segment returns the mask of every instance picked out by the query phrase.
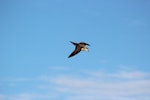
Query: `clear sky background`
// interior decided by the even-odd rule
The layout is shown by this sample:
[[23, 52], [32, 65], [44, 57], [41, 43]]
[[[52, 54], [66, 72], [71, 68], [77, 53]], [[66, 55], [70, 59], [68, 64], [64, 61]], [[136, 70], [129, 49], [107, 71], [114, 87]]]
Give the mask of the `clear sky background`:
[[[0, 0], [0, 100], [150, 100], [150, 0]], [[69, 54], [74, 50], [74, 46], [69, 41], [79, 42], [83, 41], [89, 43], [89, 52], [81, 52], [77, 55], [71, 58], [68, 58]]]

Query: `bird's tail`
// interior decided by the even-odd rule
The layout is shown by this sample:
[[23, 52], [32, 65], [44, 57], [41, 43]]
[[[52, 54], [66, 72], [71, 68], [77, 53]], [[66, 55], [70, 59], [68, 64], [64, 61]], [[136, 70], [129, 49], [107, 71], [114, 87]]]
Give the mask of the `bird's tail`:
[[76, 46], [77, 44], [77, 43], [70, 41], [72, 44]]

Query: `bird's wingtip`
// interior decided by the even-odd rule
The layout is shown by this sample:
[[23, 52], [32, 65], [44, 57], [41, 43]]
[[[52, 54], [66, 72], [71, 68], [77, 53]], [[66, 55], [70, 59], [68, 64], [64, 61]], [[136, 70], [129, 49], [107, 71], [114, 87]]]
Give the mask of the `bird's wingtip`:
[[68, 56], [69, 59], [71, 56]]

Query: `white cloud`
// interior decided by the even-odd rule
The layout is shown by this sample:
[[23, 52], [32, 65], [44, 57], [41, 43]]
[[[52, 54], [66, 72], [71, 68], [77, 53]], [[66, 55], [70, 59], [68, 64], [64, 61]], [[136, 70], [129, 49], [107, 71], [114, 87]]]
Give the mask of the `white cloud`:
[[119, 73], [115, 74], [112, 75], [112, 76], [125, 79], [139, 79], [146, 78], [148, 75], [148, 73], [146, 73], [138, 71], [129, 72], [125, 71], [120, 71]]
[[0, 97], [0, 100], [48, 100], [55, 98], [58, 98], [56, 97], [58, 96], [53, 93], [39, 94], [41, 93], [18, 93], [20, 94], [12, 95], [7, 96], [9, 95], [5, 96], [7, 95], [3, 95], [3, 98], [1, 99]]
[[[91, 72], [92, 71], [86, 72], [87, 76], [88, 77], [79, 77], [81, 76], [74, 77], [66, 75], [58, 75], [57, 77], [53, 78], [45, 78], [45, 79], [54, 84], [53, 88], [58, 94], [68, 94], [68, 96], [66, 98], [69, 100], [101, 100], [99, 99], [108, 100], [149, 100], [150, 98], [150, 81], [148, 78], [150, 77], [148, 73], [146, 73], [135, 70], [136, 71], [129, 71], [131, 72], [124, 71], [120, 71], [113, 73], [108, 73], [99, 71]], [[47, 89], [51, 89], [53, 87], [47, 87]]]
[[[60, 100], [61, 96], [62, 96], [67, 100], [150, 100], [150, 74], [148, 73], [137, 70], [131, 69], [119, 69], [116, 71], [111, 73], [103, 70], [98, 70], [94, 71], [90, 70], [82, 71], [75, 73], [66, 73], [67, 70], [70, 71], [72, 70], [68, 70], [62, 68], [62, 69], [58, 67], [58, 69], [53, 69], [56, 71], [61, 71], [61, 70], [65, 73], [57, 73], [55, 77], [53, 76], [55, 75], [49, 76], [41, 76], [37, 78], [32, 79], [24, 78], [18, 78], [14, 79], [14, 80], [26, 82], [31, 82], [36, 80], [36, 82], [40, 82], [42, 83], [36, 85], [35, 90], [39, 90], [36, 92], [30, 93], [31, 91], [28, 93], [22, 93], [22, 90], [20, 93], [9, 96], [0, 95], [0, 99], [5, 100], [46, 100], [50, 99], [55, 100]], [[13, 78], [9, 78], [13, 81]], [[39, 92], [40, 91], [45, 91], [43, 92]], [[63, 71], [66, 70], [65, 72]]]
[[[150, 80], [143, 80], [131, 81], [115, 82], [108, 82], [98, 81], [94, 80], [96, 81], [86, 79], [82, 79], [67, 77], [68, 76], [64, 77], [59, 77], [51, 81], [55, 83], [58, 88], [59, 86], [60, 92], [62, 89], [62, 91], [66, 90], [66, 92], [73, 93], [78, 93], [89, 94], [87, 93], [92, 94], [92, 93], [95, 94], [109, 94], [107, 93], [116, 94], [125, 94], [123, 95], [127, 94], [130, 95], [128, 94], [146, 93], [150, 93]], [[135, 91], [135, 90], [139, 90], [140, 91]], [[58, 89], [57, 87], [56, 89]], [[73, 90], [75, 91], [72, 91]], [[104, 91], [101, 91], [102, 90]], [[125, 92], [127, 93], [124, 93]]]
[[[67, 78], [68, 77], [64, 78], [58, 78], [53, 81], [56, 83], [56, 90], [60, 93], [70, 94], [73, 95], [68, 97], [72, 100], [74, 100], [72, 99], [78, 97], [78, 100], [84, 100], [81, 98], [85, 98], [89, 100], [96, 100], [100, 99], [109, 100], [121, 100], [132, 97], [133, 98], [137, 100], [141, 100], [137, 98], [142, 97], [140, 98], [144, 97], [146, 95], [148, 96], [150, 93], [150, 81], [148, 80], [123, 82], [115, 82], [111, 83], [107, 82], [99, 82], [87, 80], [75, 79]], [[147, 99], [148, 100], [149, 96]]]
[[150, 78], [150, 74], [145, 72], [143, 72], [136, 70], [119, 70], [115, 72], [111, 73], [113, 72], [106, 72], [103, 70], [99, 70], [95, 71], [84, 71], [84, 73], [85, 73], [90, 77], [93, 79], [95, 79], [99, 78], [99, 80], [104, 80], [102, 81], [110, 80], [114, 79], [112, 80], [121, 80], [121, 81], [126, 79], [127, 80], [134, 80], [132, 79], [137, 80], [139, 80], [145, 78], [143, 79], [148, 78]]

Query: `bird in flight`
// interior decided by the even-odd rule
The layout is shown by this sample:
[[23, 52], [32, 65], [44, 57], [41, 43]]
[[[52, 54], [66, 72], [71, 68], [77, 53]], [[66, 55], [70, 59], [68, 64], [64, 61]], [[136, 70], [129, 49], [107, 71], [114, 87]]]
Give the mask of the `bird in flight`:
[[70, 41], [74, 46], [75, 44], [75, 50], [67, 57], [69, 58], [77, 54], [82, 50], [83, 51], [89, 51], [87, 47], [86, 46], [86, 45], [91, 46], [87, 43], [83, 42], [77, 43]]

